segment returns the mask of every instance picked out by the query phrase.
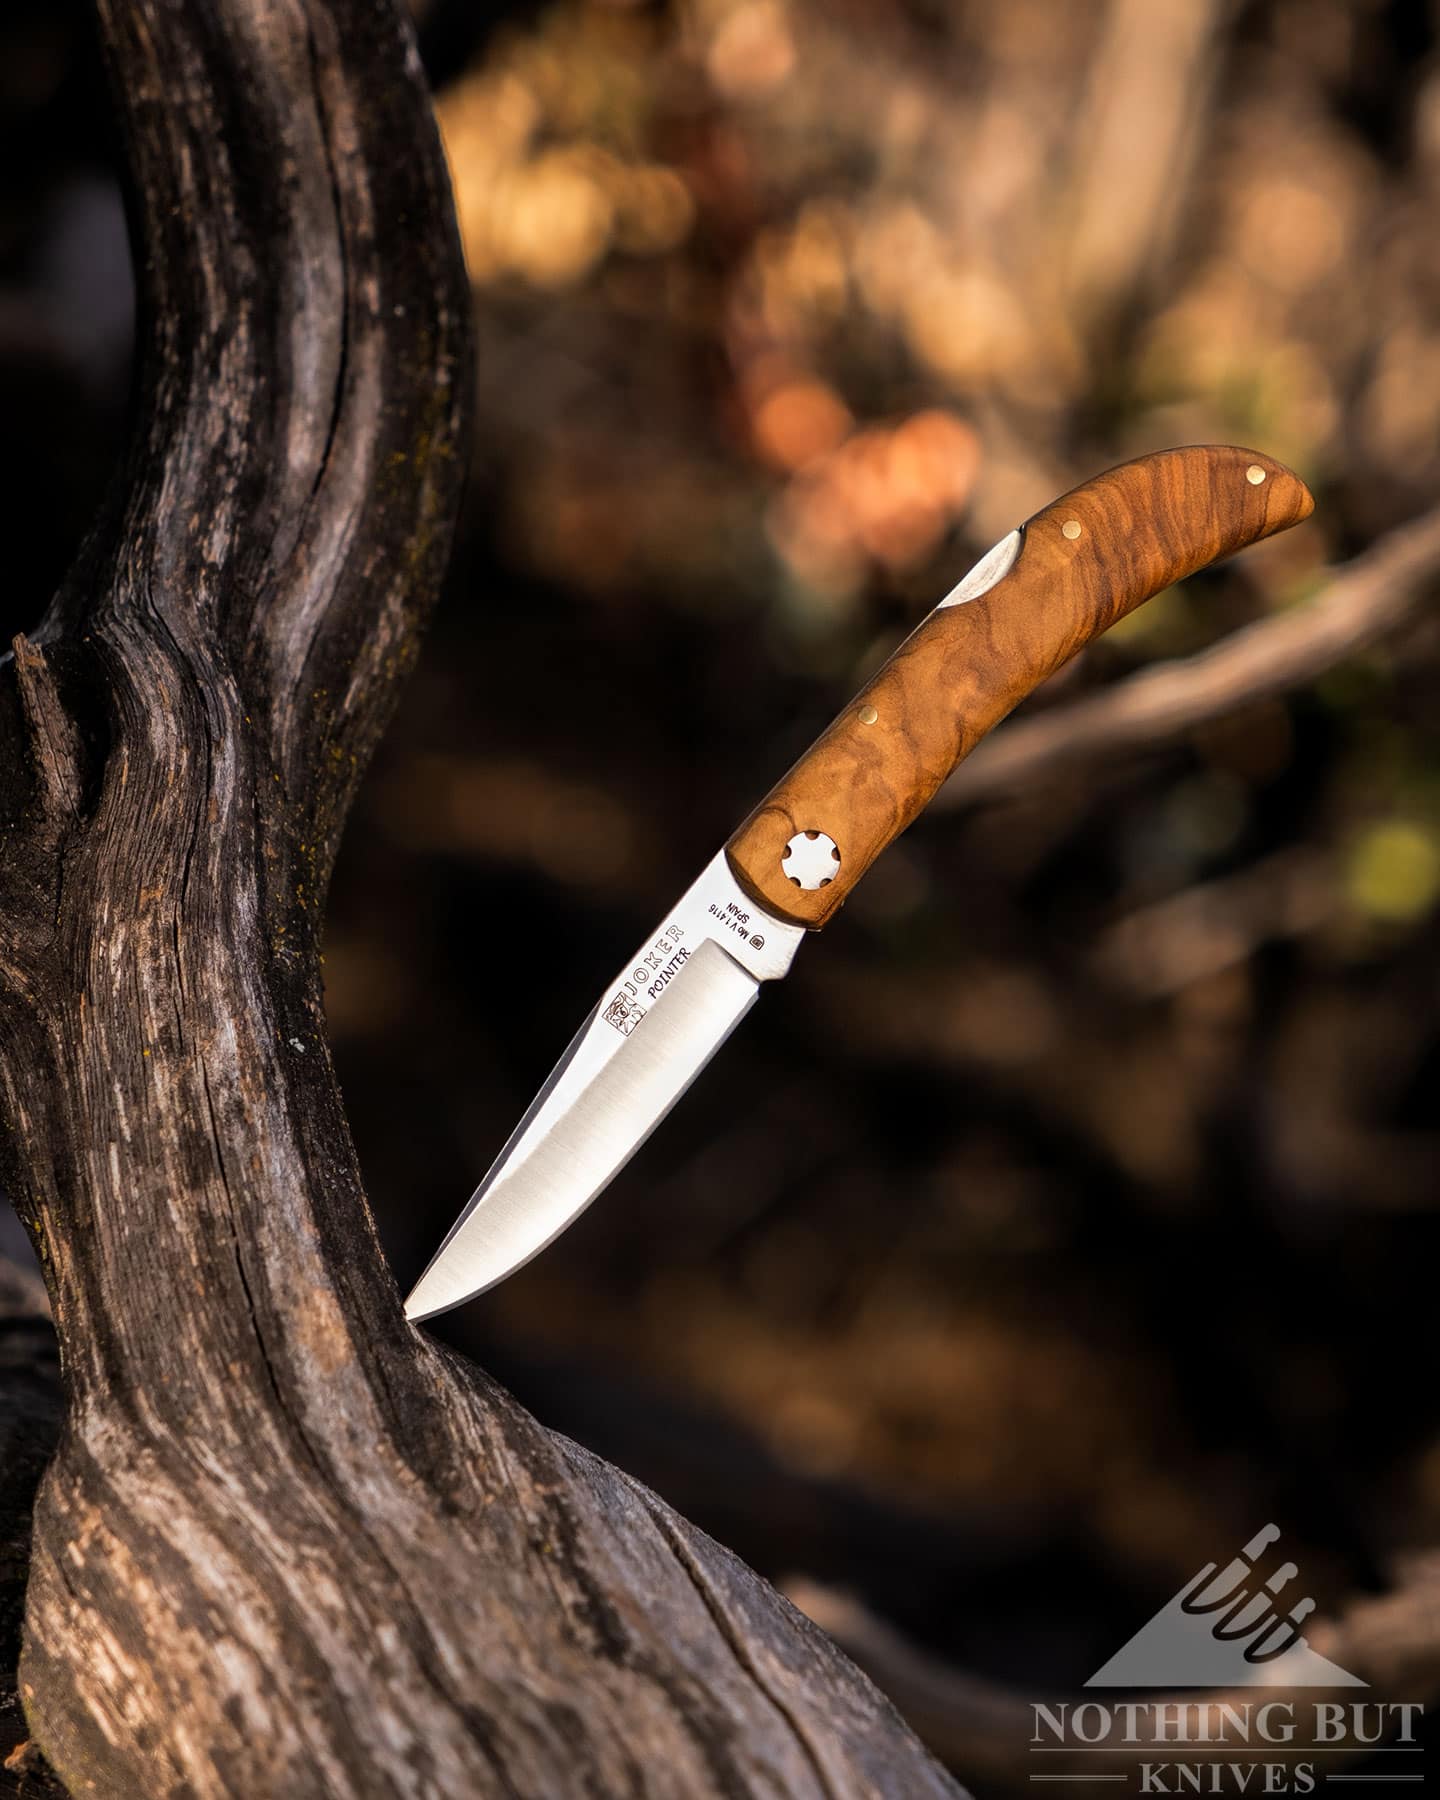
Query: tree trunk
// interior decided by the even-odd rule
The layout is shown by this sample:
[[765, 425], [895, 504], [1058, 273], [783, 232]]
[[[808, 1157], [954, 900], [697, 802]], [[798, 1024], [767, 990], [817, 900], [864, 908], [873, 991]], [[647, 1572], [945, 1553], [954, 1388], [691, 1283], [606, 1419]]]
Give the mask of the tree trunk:
[[467, 293], [422, 72], [397, 0], [101, 0], [100, 13], [131, 178], [144, 323], [136, 437], [97, 530], [42, 625], [0, 672], [0, 1078], [5, 1184], [40, 1253], [60, 1338], [67, 1408], [60, 1445], [36, 1499], [20, 1684], [30, 1731], [71, 1792], [100, 1797], [661, 1794], [942, 1794], [956, 1789], [836, 1648], [742, 1566], [629, 1479], [540, 1427], [494, 1385], [406, 1324], [368, 1212], [325, 1041], [317, 948], [322, 905], [344, 814], [409, 663], [440, 577], [458, 497], [469, 390]]

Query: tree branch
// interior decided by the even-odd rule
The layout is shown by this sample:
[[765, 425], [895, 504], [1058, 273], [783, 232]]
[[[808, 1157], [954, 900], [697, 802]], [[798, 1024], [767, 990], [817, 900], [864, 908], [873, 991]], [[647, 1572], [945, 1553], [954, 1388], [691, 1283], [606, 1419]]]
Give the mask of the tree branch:
[[956, 1789], [850, 1663], [775, 1593], [637, 1485], [536, 1425], [500, 1390], [407, 1325], [375, 1236], [325, 1043], [318, 961], [319, 918], [342, 819], [437, 588], [458, 497], [468, 394], [468, 301], [439, 144], [399, 0], [101, 0], [100, 13], [132, 180], [145, 329], [138, 427], [127, 466], [86, 551], [30, 644], [0, 672], [0, 1080], [5, 1182], [42, 1258], [64, 1356], [67, 1424], [36, 1501], [21, 1680], [30, 1730], [69, 1788], [84, 1795], [299, 1796], [652, 1794], [947, 1795]]
[[1204, 722], [1310, 682], [1352, 654], [1395, 632], [1419, 610], [1440, 571], [1440, 512], [1439, 508], [1398, 529], [1337, 570], [1321, 593], [1304, 605], [1258, 621], [1194, 657], [1148, 669], [1080, 701], [1020, 720], [995, 734], [952, 775], [934, 803], [952, 808], [985, 803], [1105, 756], [1127, 755], [1166, 746]]

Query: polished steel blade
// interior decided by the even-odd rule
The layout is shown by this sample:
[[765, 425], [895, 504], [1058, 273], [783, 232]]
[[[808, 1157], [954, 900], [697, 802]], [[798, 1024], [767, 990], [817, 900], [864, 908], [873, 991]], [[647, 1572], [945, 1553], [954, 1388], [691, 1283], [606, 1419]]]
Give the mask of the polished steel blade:
[[755, 1001], [762, 981], [786, 975], [805, 930], [776, 918], [741, 891], [721, 851], [666, 917], [663, 926], [607, 988], [405, 1303], [407, 1316], [417, 1321], [447, 1311], [499, 1282], [553, 1241], [595, 1199], [680, 1097]]

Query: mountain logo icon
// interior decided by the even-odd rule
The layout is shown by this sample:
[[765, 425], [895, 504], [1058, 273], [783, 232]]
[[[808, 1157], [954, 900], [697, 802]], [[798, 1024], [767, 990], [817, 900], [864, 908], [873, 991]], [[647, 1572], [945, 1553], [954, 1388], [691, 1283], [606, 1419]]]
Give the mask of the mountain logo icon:
[[1259, 1566], [1264, 1553], [1281, 1535], [1274, 1523], [1267, 1524], [1222, 1571], [1208, 1563], [1087, 1681], [1086, 1687], [1318, 1687], [1367, 1686], [1364, 1681], [1312, 1650], [1300, 1630], [1301, 1623], [1315, 1608], [1310, 1597], [1286, 1600], [1284, 1592], [1299, 1571], [1287, 1560], [1266, 1577]]

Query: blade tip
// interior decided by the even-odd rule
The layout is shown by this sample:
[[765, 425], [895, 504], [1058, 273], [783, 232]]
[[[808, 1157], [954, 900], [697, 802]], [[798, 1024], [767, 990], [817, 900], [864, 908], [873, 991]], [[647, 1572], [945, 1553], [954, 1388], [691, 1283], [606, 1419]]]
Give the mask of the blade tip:
[[450, 1312], [468, 1303], [494, 1283], [487, 1283], [480, 1287], [466, 1287], [458, 1292], [453, 1285], [432, 1282], [427, 1275], [417, 1284], [404, 1301], [404, 1316], [410, 1323], [417, 1324]]
[[421, 1281], [404, 1300], [404, 1315], [407, 1321], [413, 1324], [418, 1324], [448, 1310], [459, 1302], [453, 1300], [436, 1304], [422, 1296], [425, 1282]]

